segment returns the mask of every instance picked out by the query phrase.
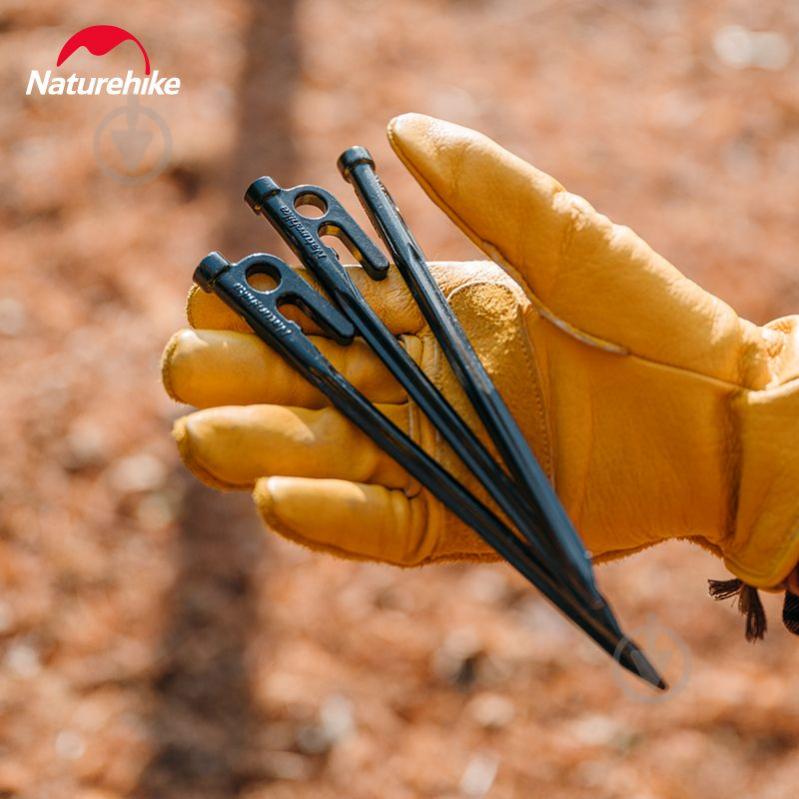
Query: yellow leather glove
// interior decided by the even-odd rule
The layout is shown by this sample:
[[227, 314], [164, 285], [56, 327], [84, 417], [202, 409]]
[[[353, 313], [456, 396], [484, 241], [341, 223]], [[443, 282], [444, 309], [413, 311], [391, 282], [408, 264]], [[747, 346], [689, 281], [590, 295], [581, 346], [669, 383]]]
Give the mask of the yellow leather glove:
[[[730, 307], [691, 282], [627, 228], [615, 225], [551, 178], [476, 132], [413, 113], [393, 120], [388, 133], [395, 151], [430, 196], [496, 263], [435, 264], [435, 274], [589, 548], [598, 561], [620, 556], [674, 537], [690, 538], [722, 556], [731, 572], [754, 587], [777, 587], [799, 559], [797, 527], [799, 472], [799, 360], [794, 316], [759, 327], [738, 317]], [[163, 361], [164, 382], [172, 397], [203, 409], [178, 421], [174, 432], [184, 461], [199, 478], [219, 488], [253, 488], [256, 505], [269, 526], [295, 541], [346, 556], [409, 565], [452, 559], [484, 559], [492, 556], [480, 540], [331, 408], [214, 297], [193, 290], [187, 311], [192, 329], [178, 332], [168, 344]], [[469, 487], [475, 483], [375, 357], [359, 342], [345, 348], [316, 336], [318, 346], [346, 376]], [[482, 430], [395, 269], [387, 281], [375, 284], [355, 267], [354, 277], [365, 296], [463, 415]]]

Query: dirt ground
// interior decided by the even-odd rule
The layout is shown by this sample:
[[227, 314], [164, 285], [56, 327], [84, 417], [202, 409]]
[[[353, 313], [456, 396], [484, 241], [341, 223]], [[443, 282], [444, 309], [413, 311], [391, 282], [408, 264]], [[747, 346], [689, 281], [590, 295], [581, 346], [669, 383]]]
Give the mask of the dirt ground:
[[[316, 181], [348, 196], [335, 171], [335, 156], [349, 144], [368, 145], [429, 257], [472, 257], [474, 249], [427, 200], [391, 155], [382, 130], [390, 116], [413, 109], [482, 129], [639, 233], [688, 274], [757, 322], [799, 310], [796, 257], [799, 184], [799, 6], [774, 0], [493, 0], [227, 0], [119, 3], [0, 0], [0, 258], [0, 796], [33, 799], [294, 799], [336, 797], [556, 797], [564, 799], [788, 799], [799, 781], [799, 694], [792, 684], [799, 643], [781, 628], [777, 599], [766, 598], [772, 628], [763, 644], [748, 645], [736, 611], [707, 598], [705, 578], [726, 576], [721, 564], [688, 544], [671, 544], [599, 570], [600, 581], [625, 624], [651, 649], [677, 687], [660, 702], [636, 688], [504, 566], [444, 567], [408, 572], [314, 556], [261, 531], [246, 496], [214, 494], [184, 473], [168, 433], [181, 412], [160, 389], [158, 362], [163, 343], [182, 322], [183, 302], [194, 265], [211, 248], [236, 258], [258, 248], [285, 252], [240, 199], [246, 184], [267, 171], [285, 184]], [[184, 81], [180, 97], [141, 100], [163, 120], [172, 142], [160, 164], [156, 138], [146, 151], [154, 180], [125, 180], [107, 139], [108, 115], [125, 108], [122, 97], [25, 97], [29, 70], [53, 68], [59, 48], [74, 31], [97, 22], [123, 26], [145, 43], [155, 68]], [[125, 71], [138, 52], [128, 43], [99, 60], [79, 51], [68, 64], [85, 75]]]

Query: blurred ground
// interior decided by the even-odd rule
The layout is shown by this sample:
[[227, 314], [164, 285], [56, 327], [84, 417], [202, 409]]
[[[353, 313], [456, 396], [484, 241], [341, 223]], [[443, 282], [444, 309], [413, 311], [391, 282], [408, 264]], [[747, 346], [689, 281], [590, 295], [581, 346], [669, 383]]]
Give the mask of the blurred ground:
[[[723, 577], [721, 565], [689, 545], [670, 545], [600, 570], [600, 579], [626, 624], [662, 653], [679, 689], [653, 704], [500, 565], [403, 572], [314, 556], [261, 533], [245, 497], [214, 495], [183, 474], [168, 434], [176, 410], [159, 389], [158, 359], [163, 342], [178, 325], [193, 265], [212, 247], [237, 258], [254, 249], [281, 249], [239, 198], [248, 181], [268, 171], [285, 184], [310, 180], [342, 190], [333, 164], [340, 150], [356, 142], [369, 146], [430, 257], [472, 256], [474, 250], [430, 205], [389, 153], [382, 130], [391, 115], [412, 109], [482, 129], [640, 233], [686, 272], [758, 322], [799, 309], [795, 251], [799, 174], [799, 7], [777, 1], [451, 0], [308, 0], [86, 3], [0, 3], [2, 285], [0, 319], [0, 796], [33, 799], [365, 797], [540, 797], [782, 799], [796, 793], [799, 699], [792, 682], [799, 644], [781, 629], [775, 601], [767, 601], [773, 629], [761, 645], [746, 645], [737, 613], [706, 598], [705, 577]], [[76, 30], [97, 22], [121, 25], [143, 40], [157, 69], [183, 78], [181, 96], [144, 101], [165, 118], [172, 136], [172, 157], [159, 179], [131, 186], [102, 168], [95, 154], [94, 133], [121, 98], [24, 97], [29, 69], [53, 68], [60, 45]], [[98, 62], [82, 51], [69, 61], [73, 69], [101, 74], [130, 65], [127, 44]]]

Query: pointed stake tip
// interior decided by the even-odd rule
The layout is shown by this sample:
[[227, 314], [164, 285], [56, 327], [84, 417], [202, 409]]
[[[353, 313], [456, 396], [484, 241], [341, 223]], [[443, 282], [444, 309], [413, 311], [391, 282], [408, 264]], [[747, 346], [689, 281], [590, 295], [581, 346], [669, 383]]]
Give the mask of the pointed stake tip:
[[668, 689], [668, 684], [640, 648], [632, 641], [628, 639], [626, 644], [618, 654], [617, 661], [629, 671], [660, 690], [664, 691]]

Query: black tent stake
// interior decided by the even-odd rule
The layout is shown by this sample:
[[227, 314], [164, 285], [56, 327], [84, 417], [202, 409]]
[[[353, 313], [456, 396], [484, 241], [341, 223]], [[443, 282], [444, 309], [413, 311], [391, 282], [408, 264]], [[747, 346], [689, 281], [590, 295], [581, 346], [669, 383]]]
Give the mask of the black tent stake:
[[[195, 280], [205, 291], [213, 292], [246, 321], [257, 335], [326, 396], [336, 408], [393, 458], [532, 583], [557, 607], [627, 669], [660, 688], [665, 688], [665, 683], [634, 642], [608, 628], [570, 591], [565, 591], [531, 551], [484, 505], [373, 405], [330, 364], [295, 323], [279, 312], [283, 305], [297, 305], [329, 335], [343, 345], [352, 340], [356, 329], [344, 316], [279, 258], [265, 254], [252, 255], [233, 265], [218, 253], [210, 253], [195, 270]], [[267, 273], [278, 283], [269, 291], [255, 290], [248, 279], [259, 273]]]
[[[552, 527], [552, 518], [509, 477], [419, 366], [412, 359], [365, 300], [338, 259], [337, 253], [324, 242], [325, 235], [339, 238], [372, 278], [379, 280], [386, 276], [389, 264], [382, 253], [332, 194], [318, 186], [304, 185], [284, 190], [272, 178], [262, 177], [249, 186], [245, 198], [252, 210], [265, 216], [421, 409], [453, 450], [522, 533], [539, 558], [558, 580], [564, 573], [572, 590], [615, 634], [622, 635], [621, 629], [605, 600], [597, 590], [589, 567], [587, 577], [560, 541], [565, 535]], [[299, 213], [298, 206], [312, 205], [322, 212], [316, 218]], [[550, 497], [559, 506], [557, 497], [545, 481]], [[580, 547], [578, 558], [584, 563], [585, 557]], [[567, 526], [564, 531], [567, 542], [571, 529]]]
[[[386, 246], [433, 332], [461, 386], [467, 394], [537, 522], [537, 530], [544, 538], [552, 553], [559, 558], [567, 577], [590, 593], [597, 607], [605, 609], [612, 619], [610, 611], [596, 586], [590, 561], [580, 538], [516, 422], [473, 348], [464, 330], [432, 275], [423, 253], [393, 200], [376, 173], [373, 159], [364, 147], [351, 147], [341, 155], [338, 164], [343, 177], [352, 184], [361, 203]], [[521, 534], [526, 535], [526, 527], [520, 527]]]
[[[516, 525], [535, 529], [535, 521], [530, 519], [529, 508], [516, 486], [434, 384], [403, 347], [366, 301], [339, 260], [335, 251], [324, 242], [323, 236], [333, 235], [341, 239], [371, 277], [384, 279], [390, 264], [333, 195], [319, 187], [306, 185], [283, 190], [272, 178], [262, 177], [249, 186], [245, 199], [255, 212], [263, 214], [317, 280], [328, 295], [408, 393], [454, 451]], [[537, 555], [554, 576], [561, 572], [560, 563], [532, 532], [528, 539]], [[302, 204], [312, 204], [323, 212], [321, 216], [310, 218], [298, 213], [296, 207]], [[590, 591], [581, 584], [577, 585], [578, 596], [591, 606], [597, 605]]]

